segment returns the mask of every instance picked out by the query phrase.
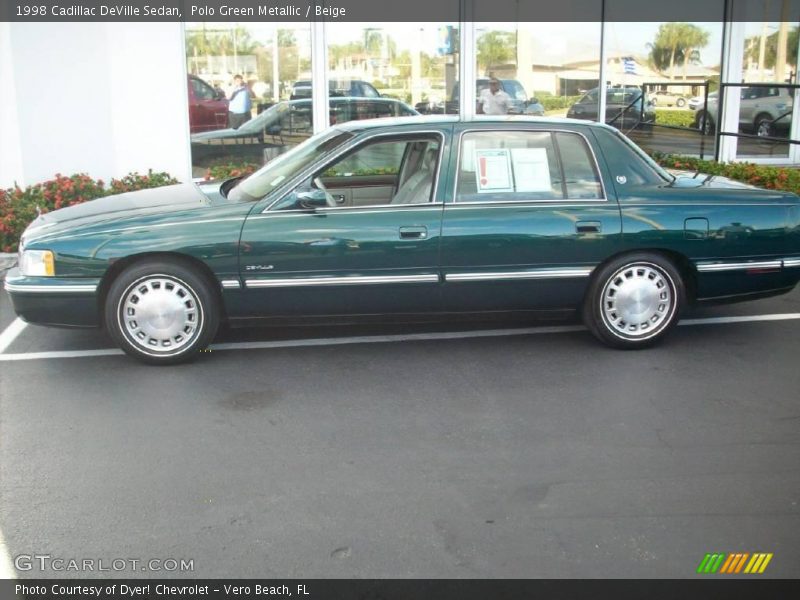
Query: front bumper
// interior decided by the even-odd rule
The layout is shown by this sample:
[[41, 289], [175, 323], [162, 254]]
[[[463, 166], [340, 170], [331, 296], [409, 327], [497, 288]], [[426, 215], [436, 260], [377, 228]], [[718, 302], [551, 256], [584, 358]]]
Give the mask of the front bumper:
[[24, 277], [17, 267], [7, 273], [4, 286], [9, 295], [16, 314], [28, 323], [62, 327], [98, 327], [101, 323], [97, 292], [100, 284], [100, 278]]

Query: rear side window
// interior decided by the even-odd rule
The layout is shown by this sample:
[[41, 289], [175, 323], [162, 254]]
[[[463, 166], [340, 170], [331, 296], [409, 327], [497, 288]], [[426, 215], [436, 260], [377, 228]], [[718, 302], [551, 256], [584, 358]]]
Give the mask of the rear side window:
[[596, 199], [601, 198], [603, 194], [599, 176], [595, 167], [595, 163], [585, 140], [577, 134], [558, 132], [556, 138], [563, 167], [567, 198], [572, 199]]
[[640, 150], [620, 132], [597, 128], [594, 133], [601, 147], [603, 154], [608, 165], [611, 177], [616, 182], [615, 186], [618, 194], [624, 194], [624, 190], [632, 186], [645, 185], [661, 185], [673, 179]]
[[468, 132], [462, 136], [456, 197], [456, 202], [519, 201], [555, 201], [573, 199], [603, 200], [602, 189], [593, 158], [584, 138], [578, 134], [546, 131]]

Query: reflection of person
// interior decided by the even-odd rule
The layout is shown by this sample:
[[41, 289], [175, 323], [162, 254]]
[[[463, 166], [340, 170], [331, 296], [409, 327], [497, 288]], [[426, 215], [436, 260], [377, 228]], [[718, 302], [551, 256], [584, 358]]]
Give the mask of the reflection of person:
[[503, 115], [508, 114], [511, 103], [511, 98], [506, 92], [500, 89], [500, 81], [492, 76], [489, 83], [489, 88], [482, 90], [479, 99], [479, 105], [483, 114], [490, 115]]
[[251, 103], [250, 92], [241, 75], [237, 74], [234, 78], [234, 90], [230, 98], [229, 107], [228, 123], [231, 128], [236, 129], [249, 120], [251, 115]]

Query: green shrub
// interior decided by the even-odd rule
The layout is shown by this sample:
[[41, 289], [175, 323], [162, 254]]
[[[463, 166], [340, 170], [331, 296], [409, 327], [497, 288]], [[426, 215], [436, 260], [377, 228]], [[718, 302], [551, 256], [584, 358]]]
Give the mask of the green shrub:
[[655, 121], [657, 125], [662, 125], [691, 128], [694, 126], [695, 117], [695, 113], [691, 111], [660, 109], [656, 108], [655, 111]]
[[262, 165], [255, 162], [249, 161], [236, 162], [234, 161], [229, 161], [212, 165], [206, 170], [205, 180], [223, 180], [244, 175], [248, 175], [256, 171]]
[[163, 172], [154, 173], [151, 168], [146, 175], [141, 175], [137, 173], [130, 173], [121, 179], [112, 179], [109, 194], [115, 194], [144, 189], [153, 188], [177, 184], [179, 181], [167, 173]]
[[537, 97], [546, 111], [568, 108], [583, 96], [559, 96]]
[[23, 189], [18, 186], [0, 191], [0, 252], [13, 252], [17, 249], [20, 236], [29, 223], [35, 219], [40, 212], [45, 213], [62, 208], [79, 204], [100, 197], [177, 183], [177, 180], [166, 173], [160, 172], [155, 173], [150, 170], [146, 176], [131, 172], [120, 180], [113, 180], [107, 189], [101, 179], [96, 180], [85, 174], [76, 174], [68, 177], [58, 174], [52, 179]]

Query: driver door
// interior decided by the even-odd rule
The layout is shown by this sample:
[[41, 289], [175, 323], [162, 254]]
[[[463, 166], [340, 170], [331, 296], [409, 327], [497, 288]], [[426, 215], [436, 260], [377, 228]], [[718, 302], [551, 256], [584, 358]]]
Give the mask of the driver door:
[[[438, 261], [444, 189], [439, 180], [447, 170], [442, 163], [448, 131], [440, 131], [398, 136], [374, 135], [358, 144], [341, 156], [319, 166], [310, 177], [276, 202], [266, 211], [247, 217], [241, 236], [240, 270], [252, 316], [374, 314], [439, 310], [441, 306]], [[427, 149], [427, 156], [434, 158], [425, 165], [418, 154], [420, 148]], [[424, 184], [427, 177], [430, 181], [426, 192]]]

